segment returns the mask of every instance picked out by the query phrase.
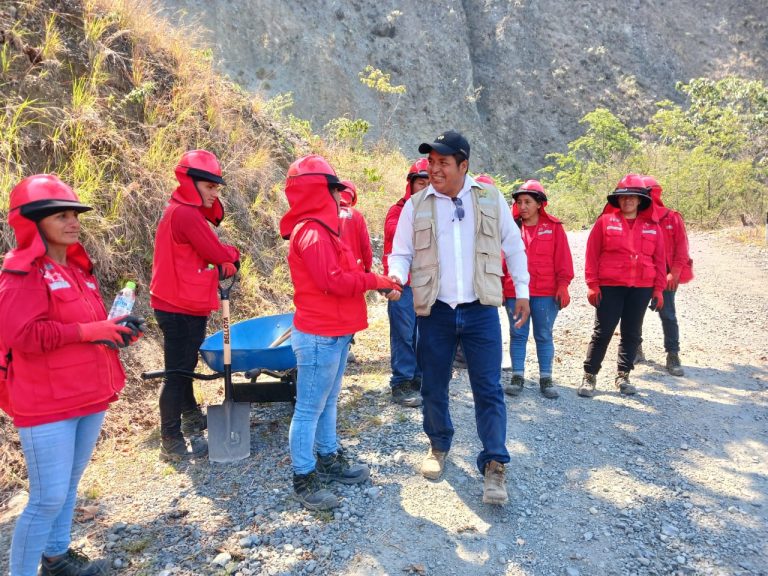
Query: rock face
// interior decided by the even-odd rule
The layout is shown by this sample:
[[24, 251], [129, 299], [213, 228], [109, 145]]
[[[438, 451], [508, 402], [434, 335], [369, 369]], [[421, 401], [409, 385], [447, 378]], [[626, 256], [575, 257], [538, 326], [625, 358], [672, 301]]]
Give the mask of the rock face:
[[[211, 30], [210, 37], [223, 68], [237, 83], [270, 96], [291, 91], [295, 102], [293, 114], [312, 120], [315, 131], [335, 117], [363, 118], [372, 124], [371, 138], [385, 137], [397, 143], [408, 157], [417, 157], [417, 145], [452, 127], [464, 132], [473, 146], [471, 168], [525, 177], [545, 164], [544, 154], [565, 149], [567, 142], [581, 134], [578, 119], [599, 105], [606, 106], [626, 120], [643, 120], [654, 111], [654, 101], [679, 98], [674, 83], [701, 76], [719, 78], [732, 73], [755, 79], [768, 77], [768, 4], [763, 0], [633, 0], [594, 2], [583, 0], [450, 0], [423, 2], [412, 0], [329, 0], [320, 3], [301, 0], [162, 0], [167, 16], [194, 21]], [[380, 94], [362, 84], [358, 75], [368, 64], [391, 75], [391, 85], [406, 85], [406, 94]]]

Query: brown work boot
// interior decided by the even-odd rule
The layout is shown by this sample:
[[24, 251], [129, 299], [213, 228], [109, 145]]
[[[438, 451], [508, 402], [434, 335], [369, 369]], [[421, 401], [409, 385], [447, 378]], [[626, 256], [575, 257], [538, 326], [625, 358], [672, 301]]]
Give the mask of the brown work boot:
[[518, 396], [522, 391], [524, 387], [524, 377], [521, 375], [513, 375], [509, 384], [504, 387], [504, 391], [507, 395], [514, 396]]
[[621, 394], [626, 395], [634, 395], [636, 392], [636, 388], [630, 383], [629, 376], [629, 372], [618, 371], [615, 380], [615, 385], [619, 390]]
[[542, 395], [546, 398], [551, 399], [555, 399], [559, 397], [559, 394], [555, 388], [551, 377], [540, 377], [540, 390]]
[[421, 474], [426, 478], [432, 480], [438, 480], [442, 475], [444, 471], [445, 463], [447, 452], [434, 450], [431, 446], [425, 458], [422, 463], [421, 470]]
[[582, 382], [577, 392], [578, 396], [589, 398], [593, 397], [595, 393], [596, 383], [596, 375], [590, 374], [585, 372], [583, 375]]
[[674, 376], [680, 377], [684, 376], [684, 371], [681, 365], [680, 359], [678, 353], [674, 352], [668, 352], [666, 359], [666, 368], [669, 373]]
[[501, 505], [508, 503], [508, 497], [505, 482], [505, 469], [504, 464], [491, 460], [486, 464], [485, 468], [483, 494], [483, 503]]

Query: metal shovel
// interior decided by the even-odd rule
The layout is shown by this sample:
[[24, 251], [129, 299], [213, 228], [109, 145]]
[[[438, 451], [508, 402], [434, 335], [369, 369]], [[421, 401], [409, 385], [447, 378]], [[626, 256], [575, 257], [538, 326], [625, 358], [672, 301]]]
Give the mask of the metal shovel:
[[232, 282], [227, 286], [220, 285], [219, 290], [222, 304], [224, 381], [225, 396], [222, 405], [209, 406], [207, 411], [209, 460], [213, 462], [225, 463], [238, 461], [250, 457], [250, 403], [238, 402], [233, 401], [234, 391], [232, 383], [229, 294], [237, 276], [233, 276]]

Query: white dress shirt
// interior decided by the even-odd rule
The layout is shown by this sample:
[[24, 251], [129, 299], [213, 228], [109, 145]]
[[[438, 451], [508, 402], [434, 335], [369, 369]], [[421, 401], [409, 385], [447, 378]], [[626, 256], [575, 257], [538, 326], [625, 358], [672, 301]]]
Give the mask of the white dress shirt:
[[[470, 177], [466, 175], [463, 187], [457, 196], [462, 202], [464, 217], [460, 221], [456, 216], [456, 207], [450, 197], [438, 192], [429, 184], [425, 194], [435, 196], [435, 211], [439, 268], [439, 291], [436, 298], [454, 308], [459, 304], [472, 302], [478, 299], [473, 286], [475, 258], [474, 253], [475, 215], [470, 187], [479, 185]], [[517, 298], [529, 298], [529, 277], [525, 248], [519, 229], [503, 196], [498, 193], [501, 247], [514, 283]], [[407, 281], [414, 253], [413, 246], [413, 204], [410, 198], [405, 204], [399, 219], [393, 242], [393, 248], [388, 260], [390, 274], [402, 282]]]

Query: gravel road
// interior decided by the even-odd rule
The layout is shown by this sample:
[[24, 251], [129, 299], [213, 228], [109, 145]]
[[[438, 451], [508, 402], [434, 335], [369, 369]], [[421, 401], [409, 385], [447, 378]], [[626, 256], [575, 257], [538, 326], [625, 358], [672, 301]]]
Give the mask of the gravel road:
[[[693, 233], [691, 240], [696, 280], [679, 291], [678, 304], [685, 378], [674, 378], [665, 372], [660, 320], [649, 311], [645, 323], [645, 353], [649, 360], [631, 374], [639, 394], [621, 398], [612, 388], [616, 342], [611, 343], [594, 400], [578, 398], [575, 393], [593, 320], [582, 279], [586, 231], [569, 234], [577, 272], [570, 305], [556, 322], [555, 378], [562, 397], [546, 401], [538, 392], [534, 345], [530, 342], [527, 388], [519, 398], [507, 398], [510, 502], [505, 508], [481, 504], [482, 481], [473, 464], [478, 448], [472, 400], [465, 372], [459, 372], [450, 389], [456, 435], [443, 480], [431, 483], [417, 473], [426, 446], [419, 412], [389, 404], [386, 313], [383, 301], [370, 306], [371, 328], [359, 336], [342, 397], [339, 425], [346, 449], [372, 466], [371, 480], [362, 486], [336, 487], [344, 502], [336, 513], [308, 513], [291, 499], [290, 466], [286, 443], [291, 411], [288, 404], [253, 405], [251, 458], [235, 465], [211, 465], [207, 461], [171, 466], [157, 462], [157, 435], [141, 432], [120, 444], [103, 442], [84, 479], [75, 541], [93, 555], [108, 555], [124, 575], [291, 574], [393, 575], [407, 573], [437, 575], [525, 575], [768, 574], [768, 251], [730, 242], [719, 234]], [[13, 509], [0, 518], [0, 550], [8, 549]], [[0, 558], [0, 573], [7, 572], [7, 557]]]

